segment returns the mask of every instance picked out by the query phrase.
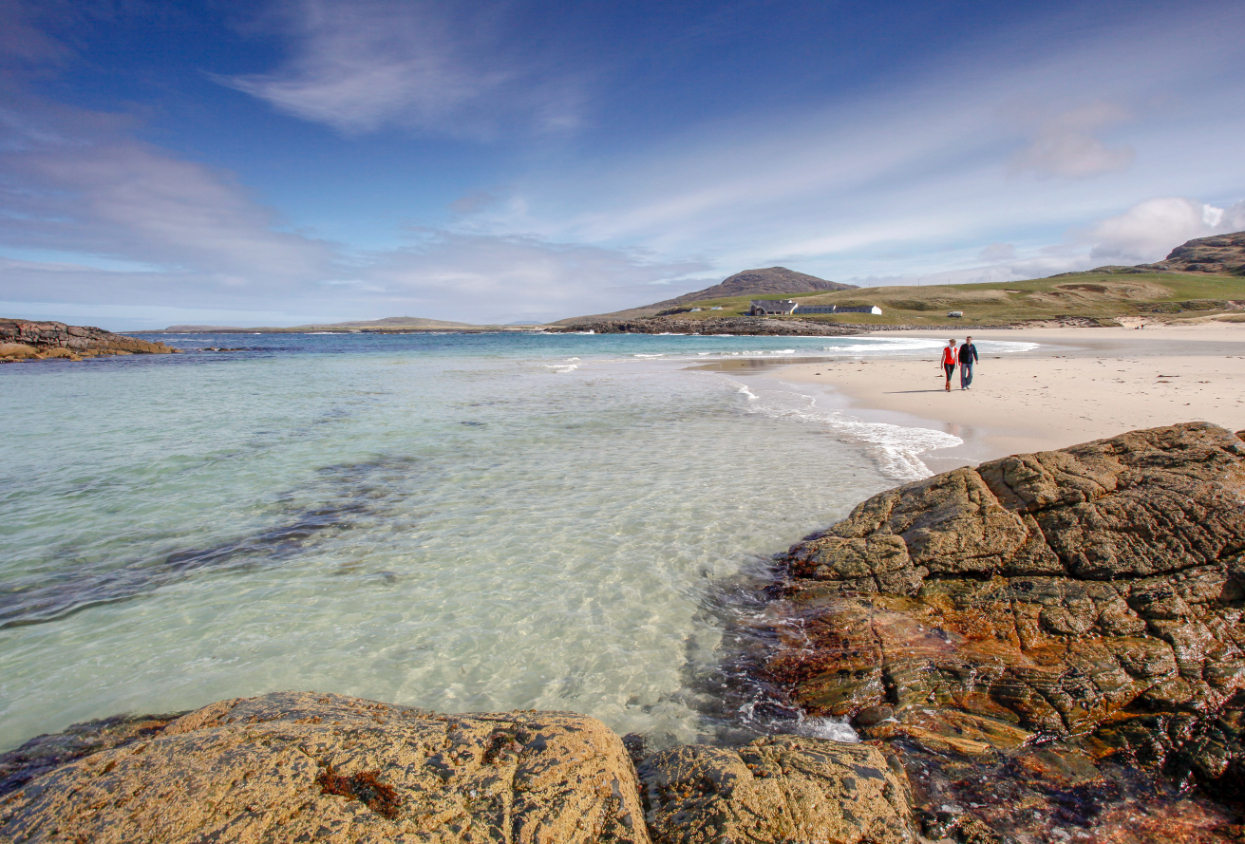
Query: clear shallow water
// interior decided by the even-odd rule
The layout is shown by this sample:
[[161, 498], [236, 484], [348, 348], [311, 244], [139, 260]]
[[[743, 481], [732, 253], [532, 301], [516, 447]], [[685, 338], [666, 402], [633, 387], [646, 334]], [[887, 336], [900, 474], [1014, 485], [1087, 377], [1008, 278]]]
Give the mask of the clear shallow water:
[[[0, 445], [0, 748], [81, 720], [120, 712], [186, 710], [220, 698], [293, 688], [332, 691], [442, 710], [566, 709], [598, 716], [619, 732], [644, 731], [658, 741], [691, 741], [706, 732], [696, 680], [717, 668], [721, 621], [704, 607], [712, 586], [841, 516], [865, 496], [921, 473], [919, 450], [957, 442], [937, 432], [869, 425], [818, 411], [797, 393], [753, 392], [739, 378], [685, 367], [718, 357], [919, 353], [913, 342], [851, 339], [508, 335], [233, 335], [168, 337], [188, 355], [0, 366], [7, 407]], [[208, 346], [250, 346], [244, 353], [192, 352]]]

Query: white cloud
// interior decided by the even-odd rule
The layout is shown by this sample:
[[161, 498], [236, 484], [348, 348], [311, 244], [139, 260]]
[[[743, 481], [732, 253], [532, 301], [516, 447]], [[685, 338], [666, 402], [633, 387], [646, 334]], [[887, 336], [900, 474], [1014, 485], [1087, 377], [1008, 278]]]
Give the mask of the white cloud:
[[575, 82], [543, 72], [538, 59], [517, 59], [505, 41], [507, 3], [447, 4], [426, 0], [292, 0], [282, 8], [281, 29], [291, 42], [292, 58], [272, 72], [221, 78], [217, 80], [265, 101], [279, 110], [305, 120], [327, 124], [345, 133], [367, 133], [393, 123], [428, 132], [462, 136], [490, 134], [508, 120], [517, 120], [538, 131], [560, 132], [577, 127], [580, 95]]
[[1052, 118], [1042, 121], [1030, 146], [1015, 156], [1012, 165], [1016, 171], [1032, 170], [1043, 174], [1073, 178], [1084, 178], [1128, 169], [1137, 155], [1131, 146], [1123, 145], [1111, 148], [1093, 134], [1098, 130], [1128, 120], [1131, 116], [1127, 110], [1115, 104], [1100, 102], [1066, 111]]
[[917, 284], [922, 285], [945, 284], [995, 283], [1045, 277], [1059, 273], [1089, 270], [1104, 265], [1137, 265], [1162, 260], [1170, 251], [1188, 240], [1245, 229], [1245, 202], [1239, 202], [1225, 209], [1187, 198], [1165, 197], [1140, 202], [1122, 213], [1069, 233], [1069, 238], [1062, 243], [1019, 249], [1011, 244], [995, 243], [974, 254], [964, 251], [960, 258], [962, 266], [934, 271], [839, 279], [866, 286]]
[[1217, 227], [1224, 233], [1232, 233], [1241, 231], [1245, 231], [1245, 201], [1241, 201], [1233, 205], [1226, 209], [1217, 224]]
[[500, 202], [500, 198], [488, 191], [477, 190], [464, 195], [450, 204], [449, 209], [454, 213], [460, 215], [470, 215], [479, 213]]
[[987, 263], [1001, 263], [1011, 261], [1016, 258], [1016, 250], [1013, 244], [1006, 243], [993, 243], [981, 250], [980, 256], [980, 260]]
[[1128, 264], [1149, 263], [1161, 260], [1175, 247], [1188, 240], [1231, 231], [1245, 207], [1245, 203], [1239, 203], [1230, 209], [1231, 213], [1192, 199], [1177, 197], [1163, 197], [1145, 201], [1134, 206], [1122, 214], [1099, 222], [1082, 235], [1083, 239], [1091, 243], [1090, 258], [1101, 263]]

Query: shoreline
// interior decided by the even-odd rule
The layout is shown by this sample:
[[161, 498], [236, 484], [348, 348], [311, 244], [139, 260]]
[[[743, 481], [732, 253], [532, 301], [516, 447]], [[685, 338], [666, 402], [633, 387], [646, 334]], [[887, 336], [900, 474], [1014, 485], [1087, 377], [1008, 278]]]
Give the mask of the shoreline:
[[[1245, 325], [1217, 324], [1186, 328], [1158, 327], [1149, 322], [1147, 332], [1116, 328], [1022, 329], [971, 332], [981, 353], [971, 390], [960, 390], [958, 369], [948, 394], [933, 355], [877, 358], [838, 356], [779, 365], [758, 375], [802, 389], [813, 387], [818, 401], [867, 421], [930, 428], [961, 438], [964, 444], [919, 455], [933, 473], [1014, 454], [1058, 449], [1131, 430], [1202, 420], [1236, 431], [1245, 426]], [[997, 354], [980, 347], [992, 341], [1039, 343], [1035, 350]], [[949, 338], [930, 331], [887, 332], [887, 337], [906, 336], [944, 341]]]

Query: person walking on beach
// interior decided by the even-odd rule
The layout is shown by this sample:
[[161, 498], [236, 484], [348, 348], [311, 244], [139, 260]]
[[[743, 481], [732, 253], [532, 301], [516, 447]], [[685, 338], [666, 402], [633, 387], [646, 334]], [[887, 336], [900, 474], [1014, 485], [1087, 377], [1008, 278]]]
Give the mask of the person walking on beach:
[[951, 391], [951, 379], [956, 367], [957, 361], [956, 341], [952, 338], [948, 343], [947, 347], [943, 349], [941, 364], [946, 376], [946, 383], [945, 387], [946, 391]]
[[978, 358], [978, 353], [969, 335], [959, 348], [958, 357], [960, 368], [961, 389], [966, 390], [970, 388], [973, 378], [973, 367]]

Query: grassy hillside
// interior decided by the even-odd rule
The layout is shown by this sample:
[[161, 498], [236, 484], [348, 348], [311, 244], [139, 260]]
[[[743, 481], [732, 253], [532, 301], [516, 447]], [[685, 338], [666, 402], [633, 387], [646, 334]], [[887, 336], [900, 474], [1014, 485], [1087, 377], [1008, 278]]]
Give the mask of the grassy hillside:
[[[942, 325], [946, 324], [993, 325], [1062, 317], [1078, 317], [1106, 320], [1126, 316], [1149, 316], [1166, 319], [1198, 317], [1231, 310], [1227, 302], [1245, 300], [1245, 278], [1187, 273], [1114, 273], [1085, 272], [1017, 282], [927, 286], [880, 287], [841, 291], [780, 295], [727, 297], [686, 303], [678, 309], [702, 308], [677, 314], [684, 319], [703, 319], [738, 315], [747, 311], [750, 299], [797, 299], [801, 304], [876, 305], [882, 309], [883, 315], [852, 314], [808, 316], [804, 319], [862, 325]], [[963, 311], [963, 318], [947, 318], [948, 311]]]

